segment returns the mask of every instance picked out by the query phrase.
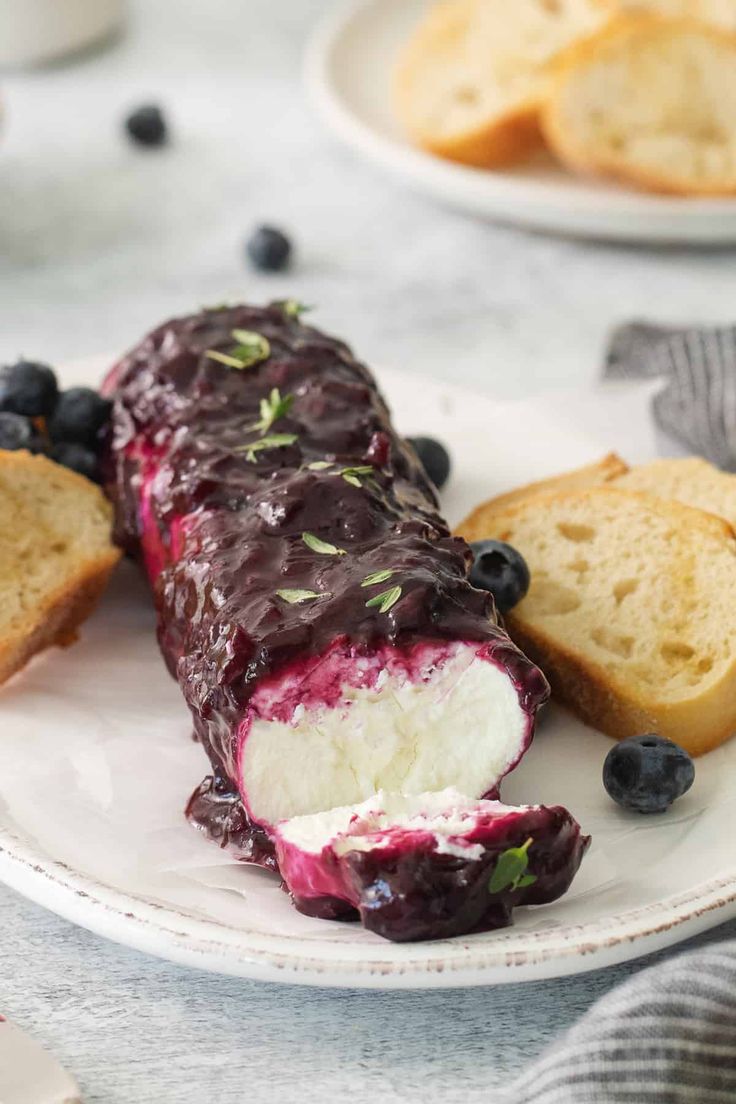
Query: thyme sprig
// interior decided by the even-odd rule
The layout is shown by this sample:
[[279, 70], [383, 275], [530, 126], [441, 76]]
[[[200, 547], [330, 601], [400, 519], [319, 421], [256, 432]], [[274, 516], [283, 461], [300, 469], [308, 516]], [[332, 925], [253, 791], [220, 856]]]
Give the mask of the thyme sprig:
[[289, 446], [295, 443], [297, 439], [297, 435], [292, 433], [276, 433], [264, 437], [249, 444], [235, 447], [234, 452], [246, 452], [246, 458], [249, 462], [256, 463], [256, 454], [266, 449]]
[[260, 419], [249, 428], [260, 431], [262, 434], [266, 434], [278, 420], [286, 415], [293, 405], [295, 398], [294, 394], [288, 394], [282, 397], [278, 388], [272, 388], [269, 397], [260, 399]]
[[365, 604], [367, 608], [377, 607], [380, 614], [388, 612], [394, 606], [401, 596], [402, 592], [401, 586], [394, 586], [369, 599]]
[[488, 884], [489, 893], [498, 893], [509, 887], [513, 891], [534, 884], [537, 880], [535, 875], [527, 873], [529, 861], [528, 852], [533, 840], [530, 836], [521, 847], [508, 849], [500, 854]]
[[271, 351], [270, 344], [266, 337], [256, 332], [242, 329], [235, 329], [231, 331], [232, 338], [237, 343], [227, 354], [213, 349], [206, 350], [204, 355], [210, 359], [230, 367], [241, 370], [251, 367], [269, 357]]

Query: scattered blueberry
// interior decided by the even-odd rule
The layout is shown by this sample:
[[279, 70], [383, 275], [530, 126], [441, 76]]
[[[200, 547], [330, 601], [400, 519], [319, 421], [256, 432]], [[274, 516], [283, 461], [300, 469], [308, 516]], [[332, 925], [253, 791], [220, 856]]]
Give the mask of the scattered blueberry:
[[416, 452], [429, 479], [439, 490], [443, 487], [449, 477], [451, 465], [449, 454], [444, 446], [438, 440], [428, 437], [410, 437], [406, 439]]
[[27, 449], [31, 451], [37, 451], [40, 447], [40, 442], [35, 432], [33, 425], [29, 419], [13, 412], [3, 411], [0, 415], [0, 449], [9, 450]]
[[112, 404], [91, 388], [83, 387], [75, 387], [62, 392], [48, 426], [51, 439], [55, 442], [73, 442], [91, 447], [95, 446], [100, 431], [109, 418]]
[[130, 138], [137, 143], [149, 147], [160, 146], [166, 142], [168, 135], [166, 120], [160, 108], [156, 105], [142, 105], [130, 113], [125, 120], [125, 127]]
[[246, 252], [251, 262], [255, 268], [264, 271], [279, 271], [286, 268], [290, 259], [292, 248], [289, 238], [281, 231], [276, 228], [268, 226], [260, 226], [251, 235], [246, 244]]
[[506, 613], [520, 602], [527, 593], [530, 583], [530, 572], [525, 560], [515, 548], [504, 542], [493, 540], [484, 540], [470, 544], [475, 559], [468, 578], [473, 586], [490, 591], [493, 595], [497, 610], [502, 614]]
[[694, 779], [694, 764], [689, 754], [671, 740], [652, 734], [627, 738], [610, 749], [603, 766], [603, 782], [606, 790], [613, 800], [623, 807], [645, 814], [663, 812], [690, 788]]
[[95, 482], [99, 480], [97, 456], [92, 450], [74, 442], [67, 442], [63, 441], [52, 446], [49, 455], [52, 460], [78, 473]]
[[50, 415], [56, 404], [58, 393], [58, 385], [54, 371], [48, 365], [21, 360], [16, 363], [0, 368], [0, 409], [29, 417], [44, 417]]

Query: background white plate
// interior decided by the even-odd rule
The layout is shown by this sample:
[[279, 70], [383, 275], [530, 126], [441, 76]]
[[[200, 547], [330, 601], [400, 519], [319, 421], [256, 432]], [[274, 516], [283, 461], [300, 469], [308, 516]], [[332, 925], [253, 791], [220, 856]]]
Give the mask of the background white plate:
[[[392, 945], [354, 926], [309, 919], [295, 912], [271, 875], [234, 863], [185, 824], [182, 805], [207, 768], [203, 752], [188, 739], [190, 728], [183, 701], [158, 656], [148, 595], [133, 566], [125, 563], [77, 646], [42, 656], [0, 693], [0, 878], [33, 899], [99, 934], [175, 961], [234, 975], [325, 986], [444, 987], [519, 981], [575, 973], [636, 957], [677, 941], [736, 915], [736, 878], [732, 834], [736, 802], [736, 741], [699, 761], [694, 789], [664, 818], [642, 818], [615, 808], [602, 789], [599, 772], [610, 742], [557, 709], [547, 711], [532, 750], [503, 788], [507, 800], [558, 802], [568, 805], [595, 840], [570, 894], [552, 906], [518, 911], [514, 928], [465, 938], [413, 945]], [[380, 373], [398, 425], [406, 433], [425, 431], [447, 440], [455, 465], [444, 503], [449, 519], [457, 521], [472, 504], [496, 490], [599, 456], [612, 441], [588, 438], [574, 427], [587, 417], [579, 406], [501, 403], [411, 375]], [[650, 450], [645, 421], [620, 402], [609, 402], [608, 433]], [[74, 373], [75, 382], [98, 381], [105, 366], [97, 361]]]
[[471, 213], [540, 230], [569, 235], [635, 242], [725, 244], [736, 241], [736, 199], [693, 199], [648, 195], [625, 190], [615, 185], [581, 180], [565, 173], [544, 155], [533, 163], [503, 171], [478, 170], [457, 165], [412, 148], [401, 134], [392, 115], [390, 100], [391, 75], [397, 53], [430, 0], [365, 0], [344, 5], [317, 31], [308, 51], [306, 70], [307, 85], [322, 116], [340, 138], [413, 187]]

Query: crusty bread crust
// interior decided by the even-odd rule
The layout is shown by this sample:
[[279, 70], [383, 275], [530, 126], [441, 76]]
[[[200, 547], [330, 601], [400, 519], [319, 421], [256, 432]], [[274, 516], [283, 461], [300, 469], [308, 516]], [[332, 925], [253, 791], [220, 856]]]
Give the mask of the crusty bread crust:
[[[80, 514], [93, 508], [103, 518], [98, 527], [98, 547], [88, 551], [76, 546], [68, 560], [60, 565], [58, 584], [36, 594], [26, 610], [23, 623], [0, 636], [0, 683], [4, 682], [23, 667], [35, 654], [54, 645], [64, 647], [74, 642], [79, 627], [95, 608], [121, 555], [121, 551], [113, 545], [109, 535], [112, 522], [112, 510], [100, 489], [83, 477], [59, 466], [42, 456], [33, 456], [24, 451], [0, 451], [0, 471], [12, 482], [14, 475], [37, 478], [40, 486], [45, 486], [49, 470], [53, 471], [54, 479], [78, 497]], [[18, 586], [22, 588], [23, 580], [19, 577]]]
[[549, 681], [554, 699], [566, 706], [588, 725], [616, 739], [652, 732], [673, 740], [694, 756], [699, 756], [719, 746], [736, 733], [736, 663], [730, 678], [721, 685], [716, 693], [695, 696], [689, 701], [675, 704], [657, 703], [654, 709], [632, 692], [625, 697], [611, 686], [604, 671], [576, 654], [558, 640], [552, 641], [539, 629], [514, 617], [513, 611], [506, 617], [506, 626], [512, 638], [525, 654], [542, 669]]
[[460, 133], [448, 138], [425, 131], [414, 130], [412, 135], [417, 144], [427, 151], [445, 159], [473, 167], [488, 168], [498, 168], [521, 161], [542, 146], [539, 122], [539, 101], [535, 100], [518, 106], [504, 114], [486, 119], [477, 128]]
[[[736, 172], [720, 177], [694, 171], [678, 174], [673, 171], [638, 162], [626, 153], [603, 148], [595, 143], [586, 144], [566, 113], [565, 100], [580, 102], [580, 96], [575, 84], [586, 71], [593, 69], [618, 53], [623, 56], [627, 50], [632, 56], [648, 47], [662, 48], [667, 42], [681, 35], [692, 35], [711, 43], [715, 49], [731, 51], [736, 67], [736, 34], [690, 18], [668, 19], [651, 12], [635, 11], [615, 19], [600, 31], [575, 45], [559, 61], [540, 112], [540, 126], [547, 145], [567, 168], [584, 175], [609, 177], [643, 190], [672, 195], [713, 196], [736, 193]], [[687, 80], [688, 73], [672, 73], [672, 81]], [[644, 85], [638, 91], [643, 102], [647, 100], [647, 89]], [[610, 107], [613, 113], [617, 105], [612, 99]]]
[[497, 496], [478, 505], [456, 528], [456, 533], [470, 542], [485, 539], [488, 535], [490, 526], [499, 514], [520, 503], [534, 497], [604, 484], [628, 473], [629, 467], [617, 454], [612, 452], [592, 463], [559, 475], [527, 484]]
[[[526, 600], [504, 618], [511, 637], [549, 678], [554, 698], [565, 704], [586, 723], [618, 739], [651, 731], [674, 740], [695, 756], [711, 750], [736, 733], [736, 654], [718, 682], [693, 687], [691, 693], [672, 702], [657, 697], [650, 686], [645, 693], [633, 680], [624, 686], [620, 677], [614, 681], [604, 665], [558, 630], [553, 636], [528, 612]], [[514, 521], [534, 510], [542, 517], [556, 504], [573, 503], [594, 519], [604, 497], [615, 502], [617, 497], [642, 504], [642, 516], [653, 510], [672, 519], [673, 530], [702, 533], [702, 541], [715, 540], [733, 552], [736, 574], [736, 534], [725, 519], [678, 502], [657, 498], [648, 493], [620, 489], [610, 482], [555, 494], [525, 495], [495, 513], [490, 510], [491, 503], [484, 504], [483, 529], [469, 528], [464, 522], [457, 531], [468, 539], [492, 538], [514, 542]], [[664, 582], [674, 587], [688, 585], [679, 579]]]
[[538, 96], [523, 99], [479, 118], [471, 125], [447, 134], [426, 126], [417, 112], [415, 82], [417, 72], [437, 64], [439, 53], [447, 51], [455, 40], [460, 41], [466, 35], [475, 9], [475, 0], [446, 0], [432, 8], [407, 45], [399, 61], [394, 78], [394, 106], [400, 122], [413, 141], [422, 148], [443, 158], [476, 167], [499, 167], [522, 159], [542, 144], [538, 120], [540, 101]]

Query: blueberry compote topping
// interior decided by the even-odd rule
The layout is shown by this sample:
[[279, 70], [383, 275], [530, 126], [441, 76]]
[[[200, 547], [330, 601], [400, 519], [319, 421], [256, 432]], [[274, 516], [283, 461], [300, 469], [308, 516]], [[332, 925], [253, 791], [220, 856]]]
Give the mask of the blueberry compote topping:
[[[438, 512], [436, 495], [416, 456], [393, 430], [386, 406], [371, 375], [345, 344], [303, 324], [292, 302], [261, 308], [238, 306], [213, 309], [163, 324], [111, 370], [104, 391], [114, 401], [112, 442], [107, 460], [107, 487], [116, 507], [116, 529], [119, 542], [143, 559], [155, 592], [161, 648], [172, 673], [178, 678], [194, 718], [195, 729], [223, 786], [237, 792], [237, 730], [253, 691], [260, 679], [293, 661], [324, 652], [335, 640], [344, 639], [357, 656], [386, 641], [403, 648], [422, 640], [462, 640], [488, 643], [494, 662], [508, 671], [530, 716], [547, 695], [546, 681], [496, 624], [491, 596], [470, 586], [466, 576], [472, 559], [467, 543], [453, 536]], [[197, 809], [211, 808], [215, 822], [222, 822], [222, 793], [201, 791]], [[305, 542], [305, 532], [333, 551]], [[381, 582], [364, 585], [375, 574]]]

